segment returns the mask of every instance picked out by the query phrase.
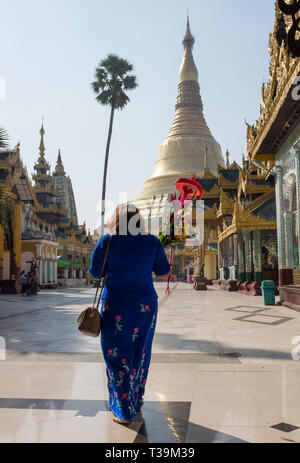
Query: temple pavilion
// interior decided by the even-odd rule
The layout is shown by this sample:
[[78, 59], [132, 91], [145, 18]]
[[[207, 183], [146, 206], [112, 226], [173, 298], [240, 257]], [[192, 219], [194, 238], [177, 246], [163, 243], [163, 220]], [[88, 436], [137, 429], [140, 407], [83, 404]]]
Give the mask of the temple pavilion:
[[278, 261], [280, 294], [282, 303], [292, 309], [300, 310], [300, 250], [299, 241], [300, 219], [300, 59], [294, 56], [289, 46], [288, 35], [299, 13], [294, 18], [281, 12], [276, 1], [275, 6], [275, 19], [274, 28], [269, 38], [269, 48], [270, 58], [268, 82], [263, 84], [262, 91], [262, 99], [259, 109], [259, 117], [254, 125], [248, 124], [247, 132], [248, 158], [250, 163], [257, 161], [261, 162], [269, 172], [265, 170], [265, 178], [275, 182], [276, 196], [276, 206], [277, 236], [278, 246], [276, 254]]
[[18, 278], [22, 270], [26, 272], [35, 271], [38, 284], [41, 288], [50, 287], [55, 287], [59, 284], [69, 286], [76, 286], [86, 284], [89, 276], [88, 271], [93, 245], [93, 240], [85, 225], [78, 225], [75, 200], [71, 180], [65, 173], [61, 158], [59, 153], [55, 170], [51, 175], [50, 166], [45, 156], [45, 145], [44, 141], [45, 131], [42, 124], [40, 135], [39, 155], [32, 176], [33, 184], [21, 159], [19, 143], [13, 150], [0, 150], [0, 189], [2, 196], [1, 201], [8, 206], [7, 220], [4, 226], [0, 226], [0, 287], [2, 292], [17, 292], [21, 289]]

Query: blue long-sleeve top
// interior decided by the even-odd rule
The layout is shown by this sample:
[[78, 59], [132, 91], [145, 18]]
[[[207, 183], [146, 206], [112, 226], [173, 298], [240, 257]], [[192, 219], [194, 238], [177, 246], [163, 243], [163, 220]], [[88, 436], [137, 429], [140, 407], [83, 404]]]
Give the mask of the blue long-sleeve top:
[[[124, 300], [124, 298], [129, 302], [134, 302], [151, 297], [157, 298], [157, 294], [153, 285], [152, 271], [158, 276], [167, 275], [170, 271], [170, 266], [163, 247], [159, 239], [150, 234], [133, 236], [129, 234], [127, 235], [112, 235], [107, 261], [105, 268], [106, 281], [102, 297], [102, 302], [108, 302], [111, 300]], [[98, 242], [93, 252], [90, 269], [90, 274], [95, 278], [99, 278], [104, 259], [105, 253], [110, 235], [105, 235]]]

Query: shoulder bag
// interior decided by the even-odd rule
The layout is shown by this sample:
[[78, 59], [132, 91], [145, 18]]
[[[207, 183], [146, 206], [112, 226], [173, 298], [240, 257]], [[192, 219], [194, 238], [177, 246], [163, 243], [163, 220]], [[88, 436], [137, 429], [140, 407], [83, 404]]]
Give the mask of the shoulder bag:
[[[102, 267], [97, 285], [96, 293], [94, 299], [93, 306], [86, 309], [81, 313], [77, 320], [78, 326], [79, 331], [86, 335], [90, 336], [95, 337], [99, 336], [101, 329], [101, 316], [99, 310], [99, 306], [101, 299], [102, 294], [106, 279], [106, 277], [103, 277], [104, 272], [110, 246], [111, 241], [111, 237], [109, 237]], [[97, 302], [97, 297], [100, 289], [100, 294]]]

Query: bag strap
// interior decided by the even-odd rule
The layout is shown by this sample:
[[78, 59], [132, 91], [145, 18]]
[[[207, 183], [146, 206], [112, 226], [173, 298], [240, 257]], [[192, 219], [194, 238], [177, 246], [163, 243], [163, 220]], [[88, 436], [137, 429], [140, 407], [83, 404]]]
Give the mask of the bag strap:
[[107, 260], [109, 250], [111, 242], [111, 236], [109, 236], [108, 242], [103, 263], [100, 274], [99, 279], [97, 284], [97, 288], [92, 307], [98, 309], [99, 307], [100, 302], [104, 286], [106, 278], [103, 280], [103, 285], [102, 285], [98, 301], [96, 307], [95, 306], [95, 305], [97, 298], [98, 293], [101, 285], [101, 281], [104, 273], [105, 267]]

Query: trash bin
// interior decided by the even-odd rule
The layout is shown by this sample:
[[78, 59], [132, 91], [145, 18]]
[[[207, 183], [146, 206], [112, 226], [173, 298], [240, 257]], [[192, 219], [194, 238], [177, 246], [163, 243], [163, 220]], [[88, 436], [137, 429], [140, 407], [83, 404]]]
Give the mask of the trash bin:
[[274, 281], [270, 280], [267, 280], [262, 282], [262, 286], [261, 286], [263, 297], [264, 306], [275, 305], [275, 293], [276, 289]]

